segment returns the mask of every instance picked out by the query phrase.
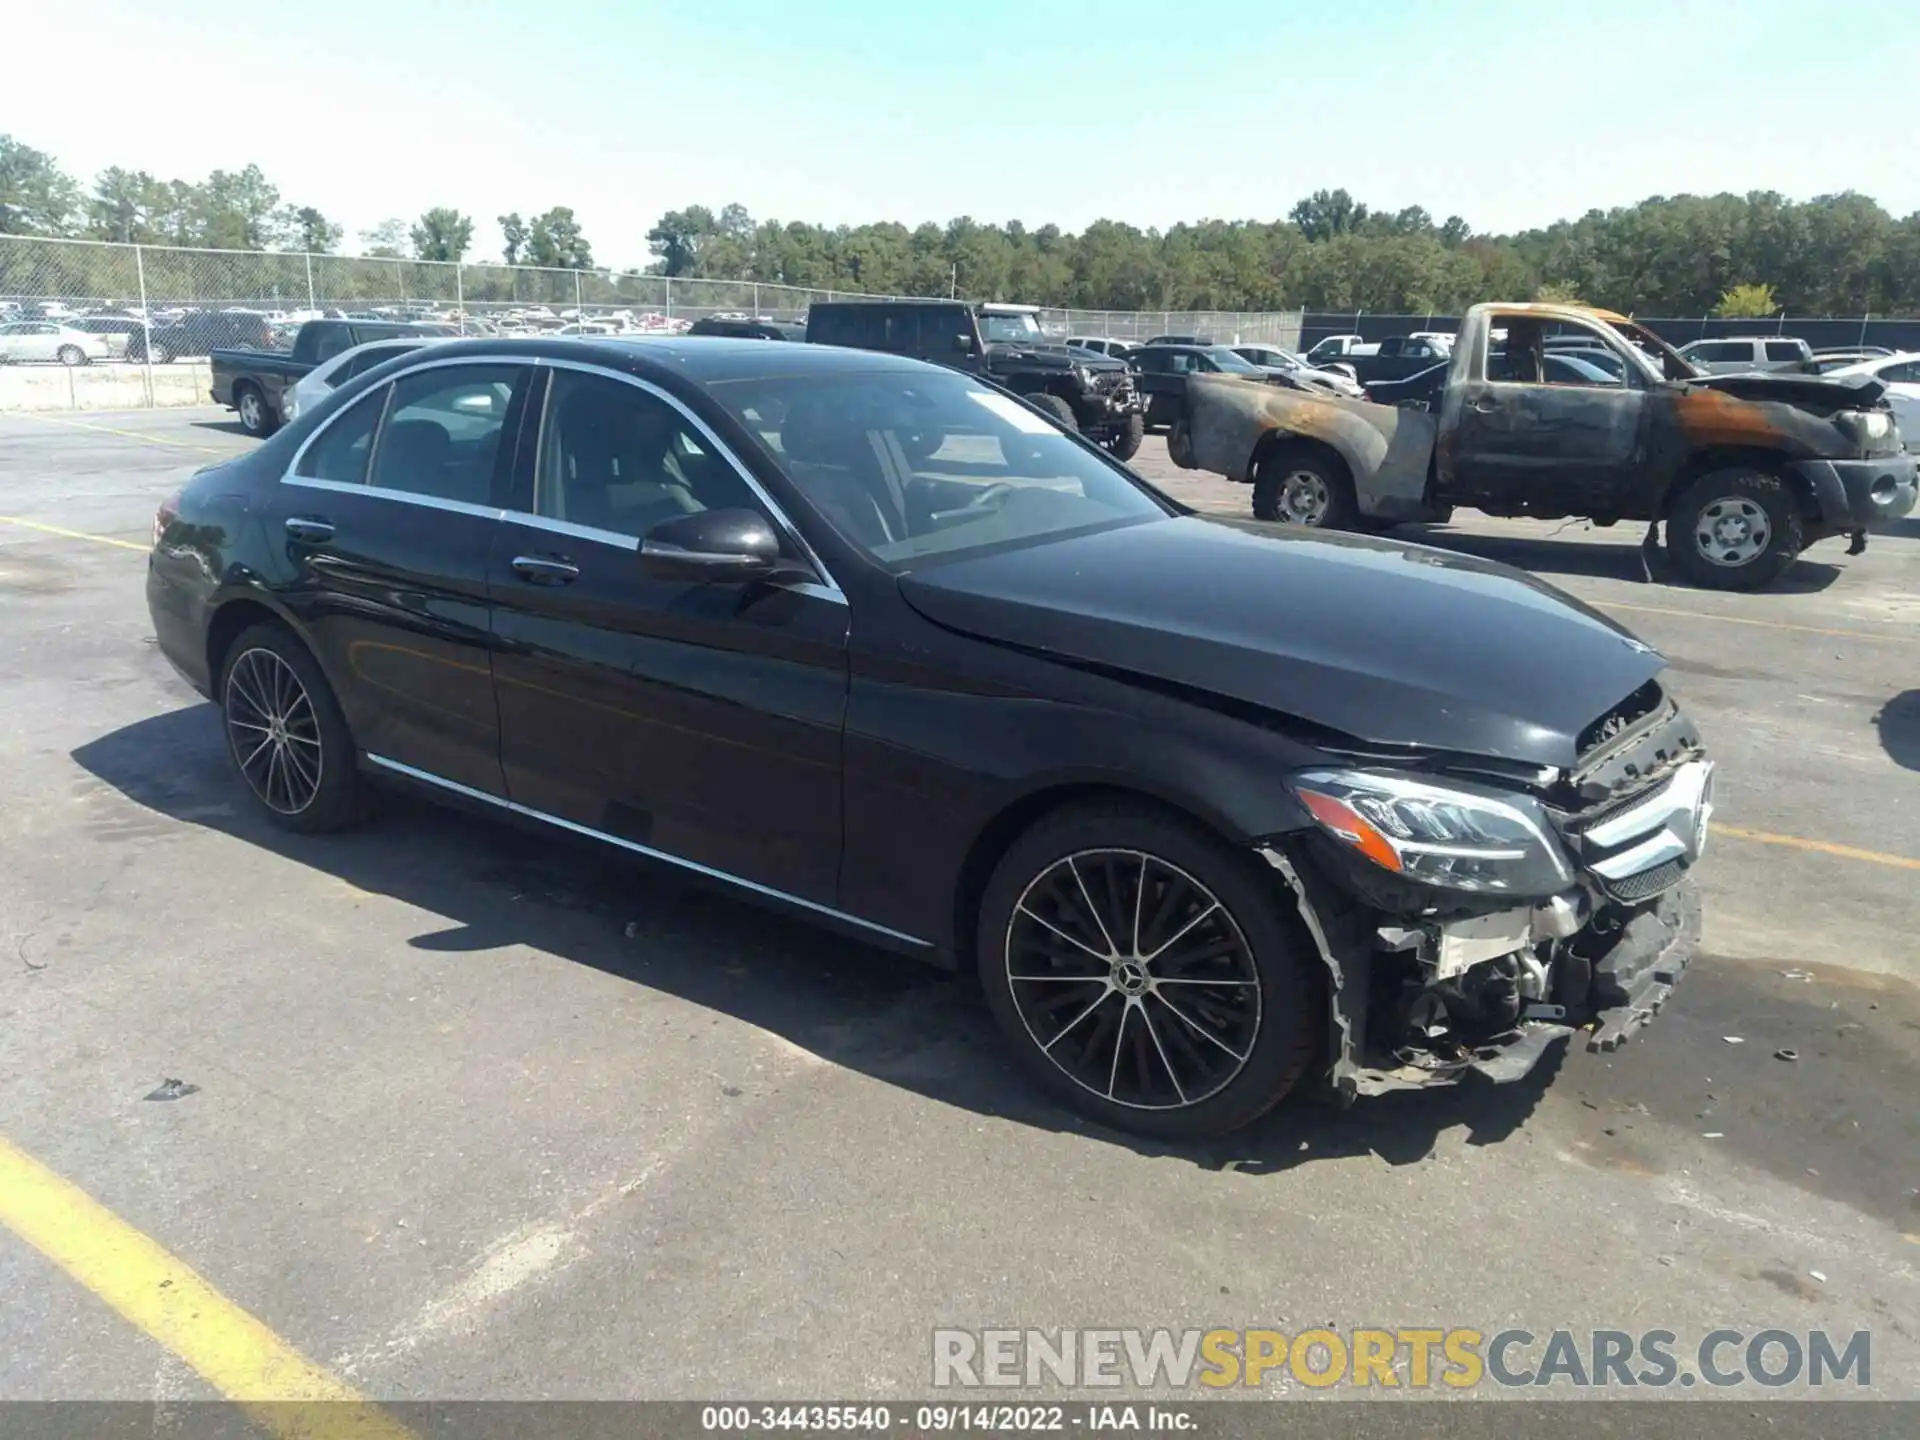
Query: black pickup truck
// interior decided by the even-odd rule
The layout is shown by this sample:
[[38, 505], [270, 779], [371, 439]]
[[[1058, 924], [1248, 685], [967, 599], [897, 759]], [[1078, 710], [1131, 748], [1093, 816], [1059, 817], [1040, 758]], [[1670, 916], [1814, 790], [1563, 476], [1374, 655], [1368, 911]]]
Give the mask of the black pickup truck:
[[1447, 361], [1451, 354], [1451, 347], [1444, 341], [1428, 336], [1401, 336], [1384, 339], [1371, 351], [1351, 351], [1334, 362], [1349, 369], [1362, 385], [1401, 380]]
[[328, 359], [370, 341], [410, 335], [450, 336], [458, 333], [453, 326], [433, 324], [316, 319], [301, 324], [290, 352], [253, 349], [216, 349], [211, 352], [212, 400], [237, 412], [243, 429], [260, 438], [272, 434], [282, 422], [282, 396], [298, 381]]

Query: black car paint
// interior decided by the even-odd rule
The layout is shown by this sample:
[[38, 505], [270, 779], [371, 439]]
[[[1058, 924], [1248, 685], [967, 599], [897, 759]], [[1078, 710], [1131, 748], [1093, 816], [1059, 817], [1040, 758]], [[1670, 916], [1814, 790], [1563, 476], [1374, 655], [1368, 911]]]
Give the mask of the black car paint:
[[[1416, 547], [1199, 518], [1116, 465], [1164, 510], [1164, 518], [946, 556], [899, 575], [854, 548], [809, 508], [766, 448], [707, 393], [711, 385], [800, 367], [860, 372], [918, 367], [865, 351], [712, 338], [692, 341], [479, 340], [398, 358], [353, 379], [247, 457], [199, 472], [167, 510], [149, 563], [148, 601], [161, 651], [203, 694], [213, 691], [221, 649], [248, 623], [275, 616], [313, 652], [382, 778], [432, 784], [732, 882], [873, 941], [951, 964], [970, 962], [974, 908], [995, 855], [1035, 814], [1073, 794], [1118, 791], [1164, 803], [1247, 851], [1297, 841], [1310, 854], [1312, 821], [1281, 777], [1310, 765], [1349, 762], [1370, 749], [1408, 766], [1463, 756], [1516, 775], [1570, 760], [1577, 735], [1661, 668], [1659, 658], [1598, 614], [1518, 571]], [[511, 360], [528, 366], [500, 451], [492, 498], [510, 512], [530, 502], [533, 394], [553, 365], [585, 365], [639, 380], [676, 400], [792, 520], [812, 584], [673, 585], [642, 578], [637, 550], [476, 514], [479, 531], [377, 492], [284, 483], [297, 449], [319, 425], [409, 366]], [[528, 554], [562, 559], [582, 573], [563, 593], [526, 583], [513, 562]], [[1312, 627], [1273, 625], [1285, 614], [1313, 615]]]

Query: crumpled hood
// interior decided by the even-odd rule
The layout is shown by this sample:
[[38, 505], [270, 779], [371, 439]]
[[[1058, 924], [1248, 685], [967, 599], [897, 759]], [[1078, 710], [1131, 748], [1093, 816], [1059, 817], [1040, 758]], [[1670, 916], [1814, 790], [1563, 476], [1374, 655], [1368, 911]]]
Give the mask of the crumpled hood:
[[1662, 658], [1608, 618], [1519, 570], [1426, 547], [1256, 523], [1183, 516], [927, 567], [899, 580], [906, 601], [934, 623], [980, 638], [1149, 678], [1263, 707], [1367, 742], [1430, 748], [1564, 767], [1575, 763], [1579, 734], [1665, 667]]
[[1873, 375], [1834, 377], [1786, 371], [1714, 374], [1690, 378], [1684, 384], [1725, 392], [1746, 399], [1808, 405], [1827, 410], [1870, 408], [1886, 392], [1886, 383]]

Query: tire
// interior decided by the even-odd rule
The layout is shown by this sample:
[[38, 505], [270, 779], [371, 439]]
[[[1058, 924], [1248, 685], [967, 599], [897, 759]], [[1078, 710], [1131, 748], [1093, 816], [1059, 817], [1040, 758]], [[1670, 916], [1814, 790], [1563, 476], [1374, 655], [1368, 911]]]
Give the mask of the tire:
[[84, 366], [89, 363], [89, 358], [80, 347], [72, 345], [62, 345], [56, 352], [56, 361], [69, 368]]
[[1079, 427], [1072, 407], [1061, 397], [1045, 392], [1032, 392], [1023, 397], [1031, 404], [1058, 421], [1069, 432], [1078, 433]]
[[[1181, 1142], [1222, 1135], [1252, 1123], [1281, 1100], [1313, 1063], [1326, 1019], [1312, 946], [1282, 887], [1216, 838], [1178, 817], [1121, 801], [1068, 806], [1043, 818], [1009, 847], [986, 886], [978, 918], [977, 965], [987, 1003], [1017, 1064], [1034, 1083], [1082, 1115], [1112, 1127]], [[1108, 918], [1089, 924], [1093, 896], [1104, 897]], [[1110, 927], [1144, 927], [1109, 944]]]
[[[331, 689], [314, 659], [299, 640], [278, 625], [256, 625], [240, 633], [222, 659], [218, 695], [229, 753], [245, 785], [270, 823], [297, 833], [320, 833], [345, 828], [363, 819], [369, 811], [369, 792], [357, 769], [357, 748]], [[278, 715], [284, 740], [275, 742], [272, 723]]]
[[1104, 443], [1104, 448], [1117, 459], [1124, 462], [1132, 459], [1140, 450], [1145, 434], [1145, 419], [1141, 412], [1133, 412], [1128, 415], [1121, 427], [1110, 435]]
[[1671, 562], [1690, 583], [1704, 588], [1752, 592], [1770, 585], [1794, 563], [1805, 544], [1805, 526], [1794, 494], [1780, 476], [1751, 467], [1733, 467], [1705, 473], [1686, 486], [1669, 506], [1665, 546]]
[[1252, 508], [1256, 519], [1298, 524], [1313, 528], [1356, 529], [1362, 523], [1351, 479], [1343, 463], [1314, 450], [1284, 449], [1269, 454], [1259, 465], [1253, 485]]
[[272, 434], [279, 426], [279, 418], [267, 401], [258, 386], [243, 382], [234, 388], [234, 404], [241, 426], [246, 433], [257, 438], [264, 438]]

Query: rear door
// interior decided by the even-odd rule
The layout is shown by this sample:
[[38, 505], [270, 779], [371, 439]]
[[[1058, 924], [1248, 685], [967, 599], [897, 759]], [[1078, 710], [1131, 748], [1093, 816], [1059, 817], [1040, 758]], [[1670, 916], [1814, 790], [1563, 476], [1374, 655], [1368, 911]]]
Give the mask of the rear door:
[[487, 562], [498, 530], [514, 434], [533, 367], [473, 361], [429, 363], [365, 394], [317, 430], [297, 455], [265, 520], [293, 572], [282, 586], [334, 687], [358, 743], [377, 763], [499, 796], [504, 791], [491, 666]]
[[841, 833], [841, 746], [848, 682], [846, 601], [831, 586], [664, 582], [641, 573], [639, 538], [661, 521], [703, 509], [759, 509], [805, 558], [783, 517], [713, 432], [664, 391], [626, 374], [555, 363], [541, 407], [525, 428], [515, 494], [491, 556], [497, 688], [505, 779], [515, 804], [631, 848], [829, 907], [837, 896]]
[[[1622, 379], [1591, 366], [1549, 365], [1537, 333], [1527, 341], [1528, 316], [1494, 316], [1490, 325], [1508, 330], [1507, 349], [1489, 354], [1484, 345], [1444, 393], [1442, 427], [1452, 442], [1440, 445], [1440, 490], [1443, 500], [1509, 513], [1606, 515], [1625, 503], [1643, 470], [1649, 397], [1637, 367], [1624, 366]], [[1612, 350], [1615, 346], [1596, 330], [1590, 338]], [[1561, 321], [1563, 331], [1583, 328]]]

